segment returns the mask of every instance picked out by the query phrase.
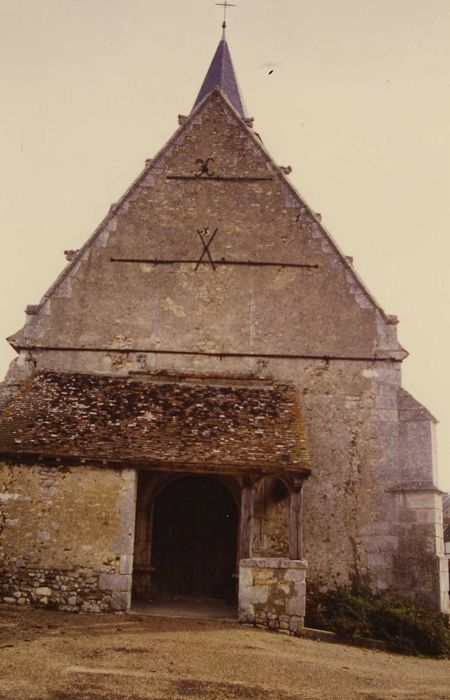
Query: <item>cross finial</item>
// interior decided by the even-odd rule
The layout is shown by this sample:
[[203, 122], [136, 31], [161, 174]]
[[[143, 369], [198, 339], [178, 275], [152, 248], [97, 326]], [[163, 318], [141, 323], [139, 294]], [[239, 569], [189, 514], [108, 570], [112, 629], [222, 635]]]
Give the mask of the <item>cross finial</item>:
[[235, 5], [230, 3], [226, 0], [223, 1], [225, 2], [221, 3], [216, 3], [216, 5], [225, 7], [224, 8], [224, 16], [222, 26], [223, 30], [225, 30], [226, 26], [226, 22], [227, 8], [230, 7], [235, 7]]

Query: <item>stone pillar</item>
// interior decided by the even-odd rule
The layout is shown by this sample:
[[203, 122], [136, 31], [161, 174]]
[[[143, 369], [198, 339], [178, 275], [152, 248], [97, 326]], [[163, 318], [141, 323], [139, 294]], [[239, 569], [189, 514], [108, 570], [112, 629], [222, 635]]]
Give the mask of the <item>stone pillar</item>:
[[111, 609], [115, 611], [128, 611], [131, 605], [134, 542], [137, 487], [137, 472], [133, 469], [122, 469], [122, 476], [123, 486], [121, 496], [117, 504], [117, 510], [120, 522], [120, 534], [115, 538], [114, 545], [116, 552], [116, 571], [112, 573], [101, 573], [98, 580], [98, 590], [110, 592], [111, 598]]
[[267, 627], [286, 633], [296, 635], [304, 625], [306, 584], [305, 582], [307, 565], [305, 561], [282, 558], [248, 558], [240, 561], [239, 582], [239, 622], [258, 626]]

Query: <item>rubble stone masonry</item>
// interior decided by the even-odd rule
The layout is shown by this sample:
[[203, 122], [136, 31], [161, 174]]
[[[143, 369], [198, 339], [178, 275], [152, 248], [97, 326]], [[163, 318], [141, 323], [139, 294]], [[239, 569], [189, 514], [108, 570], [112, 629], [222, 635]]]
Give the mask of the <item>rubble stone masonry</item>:
[[135, 507], [135, 472], [131, 470], [114, 471], [85, 467], [81, 469], [59, 468], [34, 465], [0, 464], [0, 598], [3, 602], [24, 605], [30, 604], [64, 610], [96, 612], [127, 609], [130, 603]]
[[254, 558], [241, 560], [239, 578], [239, 622], [265, 627], [294, 635], [299, 633], [304, 624], [306, 587], [305, 578], [307, 565], [304, 561], [281, 558]]

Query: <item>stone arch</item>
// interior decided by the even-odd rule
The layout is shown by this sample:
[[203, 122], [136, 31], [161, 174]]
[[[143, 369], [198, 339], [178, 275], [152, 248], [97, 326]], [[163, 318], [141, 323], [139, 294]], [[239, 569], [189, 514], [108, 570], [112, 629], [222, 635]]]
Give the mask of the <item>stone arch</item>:
[[189, 597], [221, 598], [230, 601], [234, 598], [237, 557], [237, 536], [239, 517], [239, 510], [228, 486], [215, 476], [208, 474], [190, 474], [180, 476], [163, 485], [155, 497], [154, 506], [151, 565], [155, 568], [151, 591], [160, 598]]
[[[141, 471], [139, 477], [136, 510], [136, 520], [133, 575], [133, 599], [147, 599], [151, 596], [155, 579], [155, 569], [152, 554], [155, 503], [161, 494], [178, 480], [193, 475], [180, 472], [157, 472]], [[233, 476], [223, 475], [208, 475], [226, 488], [232, 499], [236, 509], [238, 520], [239, 516], [242, 486], [239, 479]], [[237, 552], [239, 535], [237, 526], [235, 546]]]

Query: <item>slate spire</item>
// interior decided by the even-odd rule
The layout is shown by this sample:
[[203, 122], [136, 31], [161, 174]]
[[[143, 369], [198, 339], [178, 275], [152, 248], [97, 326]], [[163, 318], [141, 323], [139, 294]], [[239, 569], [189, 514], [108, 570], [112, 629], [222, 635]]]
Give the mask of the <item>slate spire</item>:
[[193, 109], [202, 101], [204, 97], [212, 91], [216, 85], [222, 90], [241, 117], [245, 118], [246, 114], [239, 88], [225, 34], [225, 21], [223, 25], [223, 34], [213, 58], [198, 95], [194, 104]]

